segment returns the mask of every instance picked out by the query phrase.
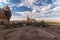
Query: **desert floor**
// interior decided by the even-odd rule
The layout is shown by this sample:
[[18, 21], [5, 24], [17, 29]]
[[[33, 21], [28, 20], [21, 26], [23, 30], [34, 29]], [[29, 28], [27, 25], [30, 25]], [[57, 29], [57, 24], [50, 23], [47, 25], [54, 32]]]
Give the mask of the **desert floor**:
[[27, 27], [16, 28], [10, 29], [0, 30], [0, 40], [60, 40], [60, 27], [58, 28], [59, 27], [53, 28], [55, 27], [47, 28], [42, 28], [29, 26], [25, 26]]

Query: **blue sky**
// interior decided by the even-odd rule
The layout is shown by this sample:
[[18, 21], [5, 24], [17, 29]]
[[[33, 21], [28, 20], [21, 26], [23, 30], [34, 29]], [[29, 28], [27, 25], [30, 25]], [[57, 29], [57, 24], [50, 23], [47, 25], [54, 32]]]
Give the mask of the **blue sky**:
[[27, 15], [28, 16], [31, 18], [39, 20], [60, 20], [60, 0], [0, 0], [0, 8], [3, 8], [5, 6], [9, 6], [11, 10], [12, 14], [11, 20], [17, 20], [26, 19]]

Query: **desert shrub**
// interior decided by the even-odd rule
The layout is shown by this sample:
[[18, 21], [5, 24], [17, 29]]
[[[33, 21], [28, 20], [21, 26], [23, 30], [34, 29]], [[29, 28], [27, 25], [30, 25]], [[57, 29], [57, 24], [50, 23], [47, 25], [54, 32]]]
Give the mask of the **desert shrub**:
[[0, 25], [4, 25], [4, 22], [0, 21]]
[[14, 23], [10, 24], [12, 23], [8, 23], [3, 25], [6, 27], [3, 28], [8, 29], [14, 28]]
[[39, 27], [49, 27], [49, 24], [45, 22], [42, 20], [43, 21], [34, 23], [34, 26]]
[[45, 27], [46, 27], [46, 23], [42, 20], [40, 23], [40, 26]]
[[17, 27], [15, 23], [12, 23], [11, 26], [12, 28], [16, 28]]
[[29, 26], [33, 24], [31, 21], [31, 23], [27, 22], [28, 23], [24, 23], [28, 26]]
[[11, 24], [5, 24], [5, 28], [7, 29], [8, 27], [9, 29], [13, 27], [12, 26]]
[[15, 27], [19, 27], [23, 26], [23, 23], [22, 22], [19, 22], [15, 24], [17, 26]]
[[17, 22], [19, 23], [10, 23], [3, 25], [5, 26], [4, 29], [8, 29], [20, 27], [24, 24], [21, 22]]
[[41, 25], [40, 24], [42, 23], [39, 22], [37, 22], [33, 24], [35, 27], [40, 27]]

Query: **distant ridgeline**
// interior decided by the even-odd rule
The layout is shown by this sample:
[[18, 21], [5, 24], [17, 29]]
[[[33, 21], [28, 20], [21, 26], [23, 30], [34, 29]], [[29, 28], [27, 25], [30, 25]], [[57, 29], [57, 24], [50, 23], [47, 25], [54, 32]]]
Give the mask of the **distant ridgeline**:
[[6, 6], [2, 9], [0, 9], [0, 21], [6, 22], [10, 22], [11, 14], [10, 8], [7, 6]]

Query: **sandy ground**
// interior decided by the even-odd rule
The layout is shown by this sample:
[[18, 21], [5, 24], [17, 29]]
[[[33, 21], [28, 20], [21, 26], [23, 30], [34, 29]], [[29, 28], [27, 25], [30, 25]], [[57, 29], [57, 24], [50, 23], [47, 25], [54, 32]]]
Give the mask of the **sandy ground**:
[[40, 28], [34, 27], [28, 26], [30, 27], [26, 27], [16, 28], [10, 29], [0, 30], [0, 40], [60, 40], [60, 28]]

